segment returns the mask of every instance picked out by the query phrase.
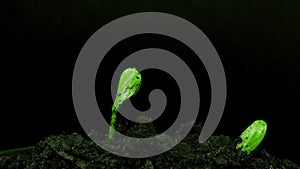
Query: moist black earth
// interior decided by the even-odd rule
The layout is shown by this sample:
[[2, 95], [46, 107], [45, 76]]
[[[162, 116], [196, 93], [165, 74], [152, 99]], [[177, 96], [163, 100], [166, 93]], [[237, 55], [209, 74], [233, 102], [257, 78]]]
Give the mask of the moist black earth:
[[[249, 155], [240, 151], [235, 148], [240, 139], [227, 136], [212, 136], [209, 140], [202, 144], [198, 143], [198, 137], [202, 127], [196, 124], [192, 129], [189, 135], [185, 139], [172, 149], [162, 154], [148, 158], [128, 158], [117, 156], [102, 149], [98, 146], [86, 136], [83, 136], [77, 133], [56, 135], [50, 136], [39, 142], [30, 149], [25, 151], [17, 151], [13, 153], [0, 154], [0, 168], [7, 169], [13, 168], [40, 169], [62, 168], [69, 169], [78, 169], [83, 168], [91, 169], [95, 168], [104, 169], [189, 169], [276, 169], [300, 169], [297, 165], [286, 159], [280, 159], [268, 153], [263, 147], [259, 147]], [[144, 127], [137, 125], [131, 127], [127, 130], [123, 129], [128, 135], [134, 136], [145, 137], [156, 132], [153, 127]], [[162, 141], [168, 142], [167, 138], [162, 137]]]

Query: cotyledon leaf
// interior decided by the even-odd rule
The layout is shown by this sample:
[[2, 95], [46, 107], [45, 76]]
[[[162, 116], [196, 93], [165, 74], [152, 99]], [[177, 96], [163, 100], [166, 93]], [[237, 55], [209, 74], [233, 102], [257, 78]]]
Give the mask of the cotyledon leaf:
[[119, 108], [124, 101], [125, 101], [136, 94], [140, 88], [142, 79], [141, 78], [141, 74], [135, 69], [137, 68], [126, 68], [121, 75], [118, 86], [116, 97], [114, 103], [112, 107], [112, 113], [110, 127], [109, 134], [109, 138], [112, 139], [113, 139], [114, 129], [115, 131], [114, 125], [116, 121], [116, 115], [119, 110]]
[[246, 152], [249, 154], [260, 144], [264, 137], [266, 133], [267, 129], [267, 124], [265, 121], [261, 120], [257, 120], [251, 124], [240, 136], [240, 137], [242, 140], [242, 142], [238, 144], [237, 144], [236, 148], [239, 149], [241, 148], [241, 151]]

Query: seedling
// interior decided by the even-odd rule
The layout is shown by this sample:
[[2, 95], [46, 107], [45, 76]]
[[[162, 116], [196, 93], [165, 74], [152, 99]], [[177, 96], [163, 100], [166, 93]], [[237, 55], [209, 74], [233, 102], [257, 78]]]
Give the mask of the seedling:
[[248, 155], [260, 144], [264, 137], [266, 133], [267, 128], [267, 124], [265, 121], [261, 120], [257, 120], [251, 124], [240, 136], [240, 137], [242, 140], [242, 142], [238, 144], [237, 144], [236, 148], [238, 149], [242, 148], [241, 149], [242, 152], [246, 152]]
[[116, 115], [119, 110], [119, 108], [124, 101], [135, 95], [138, 91], [140, 87], [141, 83], [141, 74], [134, 68], [128, 68], [122, 73], [120, 78], [117, 91], [116, 98], [112, 107], [112, 113], [110, 125], [109, 136], [110, 139], [113, 139], [114, 131], [115, 129]]

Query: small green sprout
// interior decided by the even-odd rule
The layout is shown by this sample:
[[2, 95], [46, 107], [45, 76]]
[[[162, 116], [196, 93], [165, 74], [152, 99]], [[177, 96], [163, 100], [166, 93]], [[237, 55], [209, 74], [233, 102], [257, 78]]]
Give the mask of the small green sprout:
[[140, 87], [141, 83], [141, 74], [134, 68], [128, 68], [122, 73], [120, 78], [117, 91], [116, 98], [112, 107], [112, 113], [110, 127], [109, 134], [109, 138], [112, 139], [113, 139], [114, 129], [114, 125], [116, 121], [116, 115], [119, 110], [119, 108], [124, 101], [135, 95], [138, 91]]
[[266, 133], [267, 128], [267, 124], [265, 121], [261, 120], [257, 120], [251, 124], [240, 136], [240, 137], [242, 140], [242, 142], [238, 144], [237, 144], [236, 148], [238, 149], [242, 148], [241, 151], [243, 152], [247, 152], [248, 155], [260, 144], [264, 137]]

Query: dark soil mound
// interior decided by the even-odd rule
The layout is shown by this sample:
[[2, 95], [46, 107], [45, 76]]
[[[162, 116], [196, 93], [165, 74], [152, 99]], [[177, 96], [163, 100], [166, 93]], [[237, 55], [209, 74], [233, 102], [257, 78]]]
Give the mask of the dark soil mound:
[[[224, 168], [229, 169], [239, 169], [243, 168], [252, 169], [300, 169], [300, 168], [288, 160], [276, 158], [263, 150], [259, 148], [249, 155], [243, 153], [235, 148], [239, 139], [232, 140], [229, 136], [213, 136], [206, 142], [202, 144], [197, 143], [200, 127], [198, 126], [193, 128], [191, 133], [178, 145], [169, 151], [160, 155], [149, 158], [143, 159], [126, 158], [117, 156], [103, 150], [93, 142], [75, 133], [67, 135], [65, 134], [47, 137], [44, 141], [41, 141], [32, 148], [25, 151], [17, 151], [0, 155], [0, 168], [28, 168], [33, 169], [38, 168], [42, 169], [57, 168], [69, 168], [73, 169], [80, 168], [86, 168], [90, 169], [95, 168], [112, 169], [116, 168], [125, 169], [174, 169], [220, 169]], [[144, 131], [148, 129], [135, 126], [127, 131], [130, 132], [145, 133], [150, 133], [154, 131]], [[137, 131], [144, 130], [141, 132]], [[135, 135], [134, 133], [130, 135]]]

